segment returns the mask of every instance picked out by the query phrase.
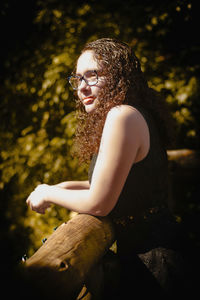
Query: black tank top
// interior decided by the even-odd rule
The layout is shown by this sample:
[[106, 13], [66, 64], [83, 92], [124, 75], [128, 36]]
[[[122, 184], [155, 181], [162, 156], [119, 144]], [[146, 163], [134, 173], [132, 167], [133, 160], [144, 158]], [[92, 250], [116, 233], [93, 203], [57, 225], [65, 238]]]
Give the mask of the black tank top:
[[[149, 128], [150, 136], [150, 148], [146, 157], [138, 163], [134, 163], [129, 173], [122, 191], [114, 208], [108, 215], [113, 222], [118, 243], [118, 254], [123, 255], [133, 251], [137, 253], [143, 253], [151, 249], [158, 247], [173, 248], [179, 248], [179, 241], [177, 237], [179, 233], [179, 227], [174, 216], [173, 216], [168, 208], [168, 165], [167, 154], [161, 143], [160, 138], [153, 119], [145, 110], [138, 109], [145, 119]], [[91, 162], [88, 175], [91, 183], [92, 176], [96, 161], [98, 155], [94, 155]]]
[[[185, 236], [180, 225], [170, 211], [167, 204], [168, 196], [168, 164], [166, 151], [162, 147], [159, 135], [152, 117], [148, 113], [138, 109], [146, 120], [150, 134], [150, 148], [146, 157], [140, 162], [133, 164], [117, 203], [109, 215], [110, 218], [113, 222], [117, 244], [117, 255], [120, 259], [121, 264], [125, 270], [123, 277], [126, 278], [127, 274], [131, 274], [134, 284], [139, 287], [140, 293], [142, 288], [149, 284], [149, 277], [146, 275], [152, 274], [151, 279], [155, 277], [158, 284], [167, 290], [170, 285], [176, 287], [179, 276], [181, 279], [183, 268], [180, 264], [183, 260], [181, 254], [185, 246]], [[89, 171], [89, 180], [92, 181], [92, 175], [97, 157], [97, 154], [92, 159]], [[144, 278], [148, 278], [148, 282], [144, 285]], [[150, 286], [155, 294], [155, 291], [150, 282]]]
[[[145, 119], [149, 128], [150, 136], [150, 148], [146, 157], [141, 161], [137, 163], [134, 163], [129, 173], [124, 186], [117, 203], [109, 215], [114, 221], [129, 217], [136, 218], [142, 215], [150, 209], [164, 206], [167, 204], [168, 190], [168, 169], [167, 156], [166, 152], [162, 146], [160, 140], [154, 121], [148, 113], [138, 109]], [[96, 161], [98, 155], [94, 155], [91, 162], [89, 170], [89, 180], [91, 183], [92, 176]]]

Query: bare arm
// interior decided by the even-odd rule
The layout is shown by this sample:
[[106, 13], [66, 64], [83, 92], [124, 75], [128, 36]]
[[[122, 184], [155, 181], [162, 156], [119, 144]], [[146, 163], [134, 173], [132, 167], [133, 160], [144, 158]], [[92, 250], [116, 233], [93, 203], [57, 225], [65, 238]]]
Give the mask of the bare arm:
[[65, 181], [67, 182], [62, 182], [58, 184], [55, 185], [55, 187], [59, 187], [65, 189], [79, 190], [82, 189], [89, 189], [90, 187], [89, 181]]
[[41, 208], [44, 203], [51, 203], [65, 207], [70, 210], [94, 215], [105, 216], [113, 209], [118, 199], [130, 170], [134, 162], [138, 161], [148, 153], [149, 145], [149, 134], [147, 124], [139, 112], [127, 106], [121, 106], [112, 109], [108, 114], [105, 124], [103, 132], [98, 156], [94, 170], [91, 184], [89, 189], [64, 189], [57, 186], [50, 186], [42, 185], [37, 188], [31, 197], [28, 198], [27, 202], [36, 211]]

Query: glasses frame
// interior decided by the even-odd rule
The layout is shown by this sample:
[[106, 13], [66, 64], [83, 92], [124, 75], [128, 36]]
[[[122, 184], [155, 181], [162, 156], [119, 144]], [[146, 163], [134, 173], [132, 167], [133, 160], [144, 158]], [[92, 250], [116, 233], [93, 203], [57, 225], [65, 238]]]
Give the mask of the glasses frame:
[[[70, 85], [71, 85], [73, 89], [74, 90], [78, 90], [79, 87], [76, 88], [72, 86], [71, 82], [70, 83], [71, 78], [78, 78], [80, 81], [80, 85], [78, 86], [80, 86], [83, 79], [88, 86], [93, 86], [97, 84], [99, 79], [98, 76], [98, 74], [96, 70], [90, 70], [86, 72], [85, 73], [83, 76], [76, 75], [72, 75], [68, 77], [68, 81]], [[95, 83], [92, 84], [91, 85], [85, 77], [85, 74], [89, 72], [94, 72], [96, 74], [96, 78], [97, 78]]]

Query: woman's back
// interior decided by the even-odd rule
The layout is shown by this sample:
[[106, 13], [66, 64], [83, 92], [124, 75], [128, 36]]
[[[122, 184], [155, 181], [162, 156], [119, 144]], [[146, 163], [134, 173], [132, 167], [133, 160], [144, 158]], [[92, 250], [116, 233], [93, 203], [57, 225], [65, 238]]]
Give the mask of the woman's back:
[[[144, 159], [136, 163], [134, 163], [129, 173], [122, 191], [116, 205], [109, 215], [114, 221], [128, 216], [134, 218], [138, 218], [148, 210], [154, 207], [161, 207], [166, 206], [168, 194], [168, 172], [167, 155], [160, 142], [157, 130], [151, 117], [145, 112], [145, 113], [140, 110], [148, 126], [150, 135], [150, 148], [148, 153]], [[93, 170], [95, 166], [97, 155], [94, 155], [89, 170], [89, 179], [91, 182]]]

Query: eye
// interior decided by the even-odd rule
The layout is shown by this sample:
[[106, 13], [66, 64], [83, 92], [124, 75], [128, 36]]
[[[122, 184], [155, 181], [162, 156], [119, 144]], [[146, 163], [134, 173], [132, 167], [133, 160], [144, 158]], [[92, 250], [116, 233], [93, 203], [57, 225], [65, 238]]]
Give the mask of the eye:
[[88, 80], [94, 80], [92, 79], [96, 80], [97, 76], [97, 73], [94, 71], [88, 71], [84, 74], [84, 78]]

